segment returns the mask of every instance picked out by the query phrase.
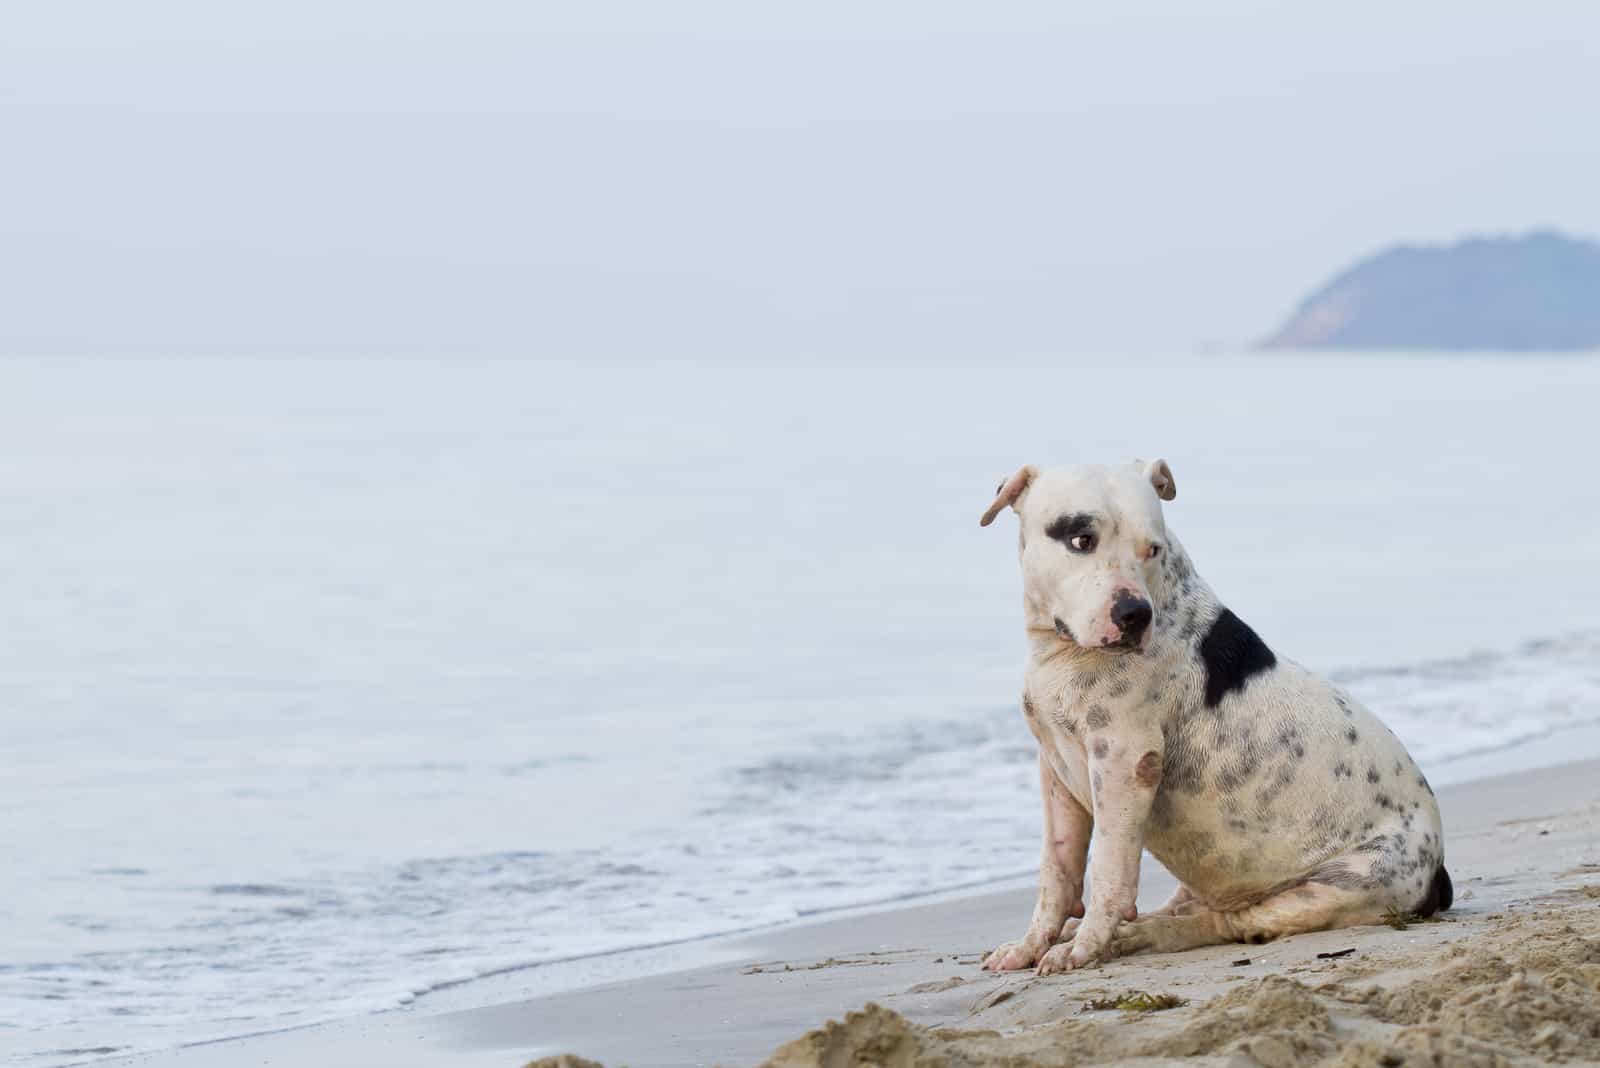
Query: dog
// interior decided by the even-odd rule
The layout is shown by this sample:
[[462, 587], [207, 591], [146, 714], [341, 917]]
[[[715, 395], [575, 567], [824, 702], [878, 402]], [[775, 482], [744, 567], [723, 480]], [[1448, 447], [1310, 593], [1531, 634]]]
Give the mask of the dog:
[[[1433, 792], [1399, 739], [1349, 694], [1276, 653], [1214, 595], [1164, 521], [1163, 504], [1177, 495], [1173, 472], [1164, 460], [1046, 470], [1025, 466], [1003, 482], [980, 522], [986, 527], [1008, 505], [1017, 514], [1029, 656], [1021, 708], [1038, 745], [1044, 832], [1037, 905], [1025, 935], [988, 953], [982, 967], [995, 972], [1035, 967], [1042, 976], [1144, 951], [1167, 952], [1232, 941], [1258, 943], [1295, 933], [1372, 923], [1394, 914], [1429, 916], [1451, 905], [1452, 883], [1444, 867], [1441, 817]], [[1142, 917], [1135, 907], [1142, 851], [1146, 849], [1181, 881], [1173, 899]], [[1093, 886], [1086, 908], [1083, 897], [1086, 866]]]

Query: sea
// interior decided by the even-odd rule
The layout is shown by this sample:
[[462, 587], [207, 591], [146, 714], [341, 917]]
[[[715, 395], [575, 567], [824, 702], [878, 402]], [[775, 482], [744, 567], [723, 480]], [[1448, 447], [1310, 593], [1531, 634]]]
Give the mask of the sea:
[[1013, 519], [977, 526], [997, 482], [1016, 467], [1166, 457], [1179, 487], [1166, 519], [1223, 599], [1282, 655], [1333, 675], [1392, 725], [1436, 784], [1600, 755], [1600, 358], [1540, 354], [1086, 354], [921, 360], [19, 359], [0, 361], [0, 1061], [49, 1068], [371, 1013], [456, 1007], [500, 989], [484, 978], [518, 974], [543, 990], [586, 984], [647, 947], [707, 945], [716, 936], [1027, 878], [1039, 850], [1033, 747], [1017, 710], [1023, 655]]

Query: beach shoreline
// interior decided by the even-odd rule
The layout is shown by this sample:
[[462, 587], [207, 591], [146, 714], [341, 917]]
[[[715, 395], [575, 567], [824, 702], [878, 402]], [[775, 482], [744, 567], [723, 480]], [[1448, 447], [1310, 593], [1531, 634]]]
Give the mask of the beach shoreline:
[[[1588, 608], [1600, 593], [1596, 498], [1548, 457], [1582, 455], [1599, 364], [1524, 358], [1439, 364], [1428, 357], [1276, 359], [1149, 353], [1137, 362], [1023, 357], [938, 365], [767, 363], [736, 367], [421, 360], [383, 369], [358, 361], [200, 365], [144, 359], [93, 367], [22, 361], [4, 374], [13, 494], [44, 509], [13, 533], [15, 638], [0, 657], [15, 711], [0, 798], [0, 841], [19, 862], [0, 925], [0, 1056], [40, 1068], [381, 1013], [416, 1018], [726, 960], [726, 935], [807, 921], [821, 913], [1029, 871], [1038, 858], [1035, 748], [1017, 713], [1016, 560], [1006, 535], [973, 523], [1000, 469], [1063, 457], [1054, 398], [1120, 388], [1131, 368], [1163, 383], [1135, 424], [1109, 409], [1077, 427], [1102, 459], [1139, 455], [1158, 426], [1183, 489], [1170, 521], [1233, 609], [1276, 650], [1337, 682], [1389, 725], [1436, 787], [1549, 750], [1540, 763], [1599, 753], [1600, 638]], [[1561, 607], [1507, 562], [1504, 538], [1468, 536], [1494, 499], [1516, 499], [1546, 558], [1568, 562]], [[1308, 395], [1348, 414], [1362, 434], [1330, 436], [1284, 399]], [[971, 400], [1001, 376], [1033, 383], [1022, 408], [974, 409]], [[645, 555], [617, 552], [639, 514], [656, 515], [672, 535]], [[774, 433], [792, 411], [830, 411], [828, 435]], [[1317, 518], [1330, 509], [1384, 522], [1381, 540]], [[919, 535], [889, 542], [863, 535], [893, 513]], [[645, 624], [622, 646], [609, 641], [620, 604]], [[1221, 374], [1252, 387], [1196, 409]], [[749, 527], [747, 493], [760, 493], [778, 525]], [[1482, 411], [1501, 412], [1503, 434], [1482, 435]], [[1373, 619], [1378, 603], [1408, 606], [1405, 619]], [[892, 469], [891, 482], [840, 475]]]
[[[481, 1000], [510, 991], [475, 990], [476, 1008], [448, 1007], [445, 1002], [273, 1034], [97, 1062], [153, 1068], [271, 1064], [519, 1065], [543, 1055], [570, 1052], [614, 1065], [756, 1064], [812, 1028], [876, 1001], [915, 1026], [984, 1028], [1016, 1033], [1072, 1016], [1083, 1001], [1113, 988], [1166, 988], [1195, 1002], [1243, 974], [1229, 966], [1242, 947], [1225, 946], [1183, 954], [1138, 957], [1044, 981], [1024, 972], [994, 977], [977, 969], [978, 955], [1026, 925], [1032, 887], [1013, 887], [831, 917], [716, 940], [717, 961], [543, 996]], [[1303, 935], [1248, 950], [1250, 978], [1315, 970], [1337, 974], [1343, 959], [1318, 962], [1315, 954], [1353, 948], [1357, 959], [1394, 957], [1474, 934], [1486, 937], [1508, 916], [1600, 881], [1600, 760], [1464, 782], [1441, 788], [1448, 865], [1456, 882], [1457, 902], [1443, 923], [1397, 932], [1380, 926]], [[1171, 877], [1147, 860], [1140, 898], [1142, 907], [1153, 907], [1172, 889]], [[1587, 898], [1571, 907], [1595, 907]]]

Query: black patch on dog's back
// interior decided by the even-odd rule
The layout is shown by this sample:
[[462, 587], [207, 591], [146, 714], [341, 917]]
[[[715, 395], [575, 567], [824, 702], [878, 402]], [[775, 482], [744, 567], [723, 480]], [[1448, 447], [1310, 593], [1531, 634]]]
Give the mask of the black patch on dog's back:
[[1252, 675], [1272, 669], [1276, 664], [1276, 657], [1255, 632], [1230, 610], [1224, 608], [1199, 645], [1199, 654], [1206, 670], [1205, 707], [1216, 707], [1229, 692], [1242, 691]]

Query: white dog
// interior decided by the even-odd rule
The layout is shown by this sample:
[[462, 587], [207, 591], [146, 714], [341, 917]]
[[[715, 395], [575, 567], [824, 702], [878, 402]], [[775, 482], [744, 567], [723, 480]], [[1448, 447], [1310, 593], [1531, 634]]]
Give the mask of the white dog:
[[[1432, 790], [1398, 739], [1349, 695], [1272, 652], [1250, 628], [1219, 602], [1164, 523], [1162, 503], [1175, 497], [1175, 481], [1165, 460], [1111, 467], [1090, 466], [1044, 471], [1026, 465], [1004, 483], [981, 521], [986, 526], [1009, 504], [1020, 519], [1020, 550], [1029, 656], [1022, 706], [1039, 746], [1044, 832], [1038, 903], [1026, 935], [989, 953], [983, 967], [999, 971], [1036, 966], [1043, 975], [1142, 950], [1170, 951], [1230, 941], [1259, 942], [1297, 932], [1376, 922], [1391, 911], [1425, 916], [1450, 906], [1453, 889], [1444, 865], [1440, 815]], [[1156, 912], [1138, 918], [1135, 903], [1142, 849], [1160, 860], [1182, 883], [1173, 899]], [[1082, 889], [1092, 837], [1092, 895], [1085, 912]]]

